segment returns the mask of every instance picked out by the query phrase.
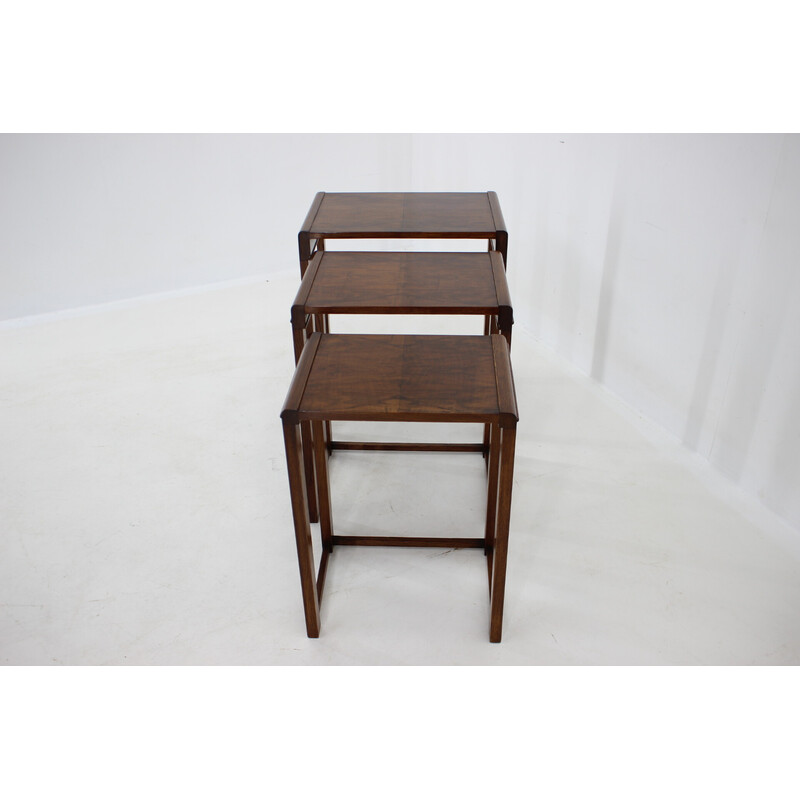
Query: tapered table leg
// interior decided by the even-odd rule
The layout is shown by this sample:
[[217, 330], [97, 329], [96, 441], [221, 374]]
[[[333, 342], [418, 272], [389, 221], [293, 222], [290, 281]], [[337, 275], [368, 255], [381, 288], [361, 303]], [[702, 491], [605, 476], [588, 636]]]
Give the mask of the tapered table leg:
[[309, 638], [318, 638], [320, 630], [319, 601], [316, 585], [312, 543], [307, 506], [300, 442], [297, 425], [284, 421], [283, 426], [289, 483], [298, 557], [307, 634]]
[[[489, 465], [490, 427], [488, 423], [484, 424], [483, 442], [485, 466], [488, 473]], [[490, 318], [488, 315], [484, 317], [484, 326], [483, 331], [484, 335], [489, 335], [491, 327]]]
[[493, 572], [491, 584], [490, 642], [497, 643], [501, 642], [509, 529], [513, 479], [516, 429], [512, 427], [500, 429], [500, 465], [494, 550], [493, 557]]
[[312, 424], [312, 431], [314, 442], [315, 468], [316, 472], [319, 508], [319, 517], [322, 543], [324, 551], [331, 552], [333, 548], [333, 536], [329, 478], [327, 466], [328, 454], [325, 435], [323, 427], [324, 423], [315, 420]]
[[316, 481], [314, 467], [314, 446], [310, 422], [301, 422], [302, 456], [303, 464], [305, 475], [305, 483], [307, 491], [307, 500], [309, 519], [312, 524], [318, 522], [317, 493]]
[[[314, 470], [313, 446], [311, 428], [309, 423], [304, 423], [302, 427], [303, 457], [303, 462], [305, 473], [305, 481], [310, 522], [314, 523], [318, 521], [318, 513], [316, 496], [317, 492]], [[305, 324], [293, 318], [293, 345], [296, 365], [298, 364], [305, 344], [306, 336]]]
[[489, 590], [491, 596], [491, 589], [493, 570], [498, 489], [499, 462], [500, 448], [500, 428], [496, 425], [490, 425], [490, 445], [488, 461], [488, 475], [487, 508], [485, 530], [485, 544], [484, 549], [487, 560]]
[[[319, 315], [314, 319], [320, 319], [322, 327], [317, 329], [321, 332], [330, 333], [329, 314], [325, 314], [323, 315]], [[328, 419], [324, 423], [327, 443], [333, 441], [332, 424]], [[320, 240], [321, 249], [324, 249], [324, 240]], [[328, 449], [329, 454], [332, 452], [330, 446]]]
[[298, 244], [301, 275], [301, 279], [305, 274], [311, 257], [311, 242], [307, 232], [301, 231], [298, 235]]

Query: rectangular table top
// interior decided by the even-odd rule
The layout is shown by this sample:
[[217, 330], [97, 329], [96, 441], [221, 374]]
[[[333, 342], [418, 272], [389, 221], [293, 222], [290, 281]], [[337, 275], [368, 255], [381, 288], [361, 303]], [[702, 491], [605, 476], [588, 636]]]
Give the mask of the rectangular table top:
[[504, 336], [335, 334], [313, 333], [304, 349], [281, 413], [283, 419], [292, 423], [310, 419], [333, 420], [472, 422], [498, 423], [503, 427], [514, 427], [518, 416], [508, 347]]
[[490, 238], [506, 229], [496, 192], [477, 192], [335, 193], [318, 192], [300, 232], [314, 238]]
[[345, 252], [323, 251], [314, 256], [304, 277], [292, 308], [293, 320], [302, 326], [305, 315], [313, 313], [398, 314], [496, 314], [502, 312], [511, 316], [511, 301], [501, 255], [497, 251], [478, 253], [412, 252]]

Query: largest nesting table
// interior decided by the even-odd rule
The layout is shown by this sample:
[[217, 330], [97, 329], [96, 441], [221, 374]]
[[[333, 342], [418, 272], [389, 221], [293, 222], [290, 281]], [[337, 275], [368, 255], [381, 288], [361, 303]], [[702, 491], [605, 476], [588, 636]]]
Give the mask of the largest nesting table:
[[[487, 559], [490, 599], [490, 642], [501, 640], [516, 431], [518, 414], [507, 341], [502, 335], [461, 336], [321, 334], [312, 333], [303, 351], [281, 412], [307, 633], [313, 639], [320, 635], [320, 605], [329, 557], [336, 546], [379, 546], [481, 548]], [[492, 430], [487, 473], [487, 502], [484, 537], [475, 538], [352, 536], [334, 534], [323, 425], [330, 420], [478, 423], [488, 424]], [[313, 425], [313, 446], [317, 475], [322, 553], [318, 571], [314, 564], [300, 432], [301, 424]]]

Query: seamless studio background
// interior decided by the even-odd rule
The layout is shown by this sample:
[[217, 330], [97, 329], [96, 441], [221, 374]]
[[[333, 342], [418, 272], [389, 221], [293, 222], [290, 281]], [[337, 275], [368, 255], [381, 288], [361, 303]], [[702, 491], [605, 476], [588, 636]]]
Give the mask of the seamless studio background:
[[796, 528], [800, 528], [800, 314], [800, 272], [797, 268], [800, 233], [800, 136], [775, 134], [489, 134], [5, 135], [0, 136], [0, 325], [7, 329], [31, 321], [26, 318], [152, 294], [269, 276], [297, 268], [296, 232], [316, 191], [497, 191], [510, 232], [509, 275], [517, 324], [709, 462], [730, 481]]

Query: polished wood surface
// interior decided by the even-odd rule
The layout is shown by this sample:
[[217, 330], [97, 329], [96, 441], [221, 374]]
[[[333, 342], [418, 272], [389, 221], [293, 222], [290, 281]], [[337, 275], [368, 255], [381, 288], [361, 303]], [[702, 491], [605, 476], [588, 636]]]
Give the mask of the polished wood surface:
[[508, 234], [497, 194], [491, 190], [487, 192], [335, 193], [317, 192], [298, 235], [298, 243], [301, 274], [305, 274], [308, 264], [313, 255], [324, 250], [326, 239], [392, 238], [487, 239], [490, 248], [500, 253], [505, 267], [508, 256]]
[[303, 279], [293, 305], [292, 318], [300, 322], [303, 314], [472, 314], [485, 315], [502, 313], [504, 318], [512, 316], [509, 291], [501, 257], [497, 251], [482, 253], [416, 252], [327, 252], [315, 255]]
[[487, 193], [426, 192], [422, 193], [324, 193], [311, 222], [306, 230], [312, 238], [410, 237], [470, 237], [484, 238], [493, 237], [498, 229]]
[[516, 423], [517, 413], [507, 343], [501, 336], [347, 335], [314, 333], [304, 349], [282, 411], [282, 418], [294, 421], [313, 420], [496, 422], [503, 425]]

